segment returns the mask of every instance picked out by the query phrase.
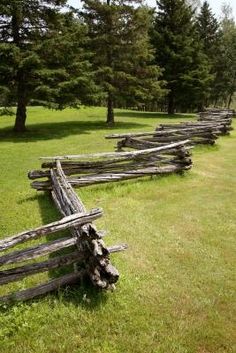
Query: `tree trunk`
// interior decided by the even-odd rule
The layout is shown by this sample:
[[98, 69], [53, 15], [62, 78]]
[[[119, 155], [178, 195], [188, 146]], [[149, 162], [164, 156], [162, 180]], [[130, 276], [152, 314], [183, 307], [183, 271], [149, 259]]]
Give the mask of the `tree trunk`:
[[111, 93], [108, 93], [107, 106], [107, 118], [106, 122], [109, 126], [113, 126], [114, 124], [114, 114], [113, 101], [113, 97]]
[[234, 92], [231, 92], [229, 95], [227, 105], [227, 107], [229, 110], [232, 103]]
[[[16, 81], [17, 81], [17, 107], [15, 123], [14, 128], [13, 130], [18, 133], [22, 133], [26, 130], [25, 126], [26, 116], [26, 107], [27, 105], [26, 100], [26, 96], [25, 77], [24, 72], [20, 69], [18, 69]], [[21, 48], [22, 43], [21, 42], [20, 33], [20, 29], [22, 21], [22, 4], [18, 4], [14, 3], [13, 6], [12, 27], [13, 39], [14, 44], [18, 47]]]
[[203, 103], [199, 103], [197, 109], [198, 112], [200, 112], [204, 111], [204, 106], [208, 106], [207, 104], [205, 105]]
[[171, 90], [168, 96], [168, 115], [171, 115], [175, 113], [174, 104], [174, 95], [172, 91]]
[[15, 123], [14, 127], [14, 131], [18, 133], [21, 133], [26, 131], [25, 123], [26, 119], [26, 114], [27, 100], [26, 96], [27, 96], [26, 92], [25, 79], [25, 75], [24, 71], [19, 69], [17, 75], [17, 106]]
[[17, 109], [16, 114], [15, 124], [14, 127], [14, 131], [18, 133], [22, 133], [22, 132], [26, 131], [25, 123], [26, 119], [26, 103], [23, 97], [18, 97]]
[[[232, 103], [232, 101], [235, 91], [234, 89], [232, 90], [231, 91], [229, 95], [227, 105], [227, 107], [229, 110]], [[232, 81], [232, 84], [233, 88], [235, 88], [236, 75], [235, 73]]]
[[231, 93], [228, 100], [227, 108], [230, 109], [230, 108], [232, 101], [233, 94]]

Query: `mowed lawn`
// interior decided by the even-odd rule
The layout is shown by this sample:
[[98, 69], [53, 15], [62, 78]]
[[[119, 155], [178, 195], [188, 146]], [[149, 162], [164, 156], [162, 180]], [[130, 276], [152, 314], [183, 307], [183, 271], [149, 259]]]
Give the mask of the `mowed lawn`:
[[[64, 289], [30, 302], [8, 307], [2, 304], [0, 314], [0, 352], [9, 353], [207, 353], [236, 352], [235, 271], [236, 199], [236, 131], [229, 137], [221, 137], [215, 147], [198, 147], [193, 154], [194, 165], [192, 170], [183, 176], [174, 175], [161, 178], [156, 177], [77, 189], [87, 208], [100, 207], [104, 209], [104, 217], [96, 222], [97, 226], [108, 231], [105, 241], [107, 245], [127, 243], [130, 248], [125, 252], [112, 255], [112, 261], [121, 273], [116, 291], [104, 293], [98, 292], [87, 285]], [[110, 129], [105, 127], [105, 108], [91, 108], [58, 112], [32, 106], [29, 110], [28, 125], [30, 131], [17, 138], [9, 131], [14, 122], [12, 117], [0, 117], [0, 185], [1, 189], [0, 206], [0, 238], [58, 219], [58, 214], [48, 195], [31, 189], [27, 174], [27, 170], [40, 168], [39, 156], [73, 154], [113, 150], [115, 141], [104, 140], [104, 135], [111, 132], [140, 131], [150, 131], [160, 122], [194, 119], [194, 116], [178, 116], [167, 119], [166, 115], [116, 110], [117, 127]], [[37, 275], [0, 288], [1, 296], [11, 290], [23, 289], [56, 275], [52, 273]]]

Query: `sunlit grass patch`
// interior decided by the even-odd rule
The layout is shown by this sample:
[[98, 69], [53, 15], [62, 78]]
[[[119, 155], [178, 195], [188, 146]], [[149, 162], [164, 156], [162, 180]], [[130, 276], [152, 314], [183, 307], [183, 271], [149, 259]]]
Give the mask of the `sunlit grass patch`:
[[[236, 193], [236, 135], [234, 131], [231, 137], [221, 137], [215, 147], [199, 147], [193, 151], [194, 168], [183, 176], [175, 175], [155, 177], [77, 189], [87, 208], [100, 207], [104, 208], [104, 216], [96, 222], [99, 228], [107, 230], [106, 244], [127, 242], [130, 248], [125, 252], [112, 256], [112, 261], [119, 270], [121, 275], [116, 291], [112, 293], [99, 293], [85, 283], [74, 288], [62, 289], [58, 292], [27, 303], [1, 308], [0, 325], [0, 351], [10, 353], [88, 353], [170, 353], [233, 353], [235, 340], [234, 326], [235, 308], [235, 275]], [[26, 229], [56, 220], [59, 216], [49, 197], [30, 188], [26, 171], [40, 167], [39, 156], [107, 151], [113, 150], [114, 141], [105, 140], [104, 135], [114, 130], [104, 126], [105, 110], [101, 108], [91, 108], [58, 112], [50, 111], [33, 106], [29, 111], [29, 131], [22, 137], [16, 137], [10, 131], [13, 120], [6, 117], [0, 118], [0, 158], [1, 162], [0, 183], [1, 187], [0, 210], [0, 236], [4, 237]], [[117, 115], [118, 124], [114, 132], [153, 130], [157, 124], [168, 119], [164, 114], [140, 113], [118, 110]], [[9, 290], [26, 287], [47, 278], [46, 273], [0, 289], [2, 294]], [[169, 119], [177, 121], [194, 117], [179, 117]]]

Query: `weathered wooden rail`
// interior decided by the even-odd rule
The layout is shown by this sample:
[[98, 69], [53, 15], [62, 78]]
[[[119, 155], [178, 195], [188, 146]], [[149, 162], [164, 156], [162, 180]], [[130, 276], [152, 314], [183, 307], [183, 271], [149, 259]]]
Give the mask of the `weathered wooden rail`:
[[[200, 113], [198, 121], [175, 124], [162, 124], [153, 132], [117, 134], [106, 137], [120, 140], [117, 145], [119, 152], [115, 152], [47, 157], [43, 157], [42, 169], [29, 172], [28, 177], [33, 180], [31, 186], [37, 190], [43, 190], [50, 192], [53, 202], [62, 216], [60, 220], [0, 240], [0, 286], [20, 280], [28, 276], [64, 267], [73, 266], [67, 274], [31, 288], [13, 293], [0, 297], [0, 301], [7, 302], [30, 299], [57, 289], [62, 286], [80, 281], [84, 276], [89, 277], [96, 288], [107, 289], [113, 288], [119, 277], [118, 271], [111, 263], [110, 254], [127, 249], [127, 244], [106, 247], [103, 238], [105, 234], [97, 230], [93, 222], [104, 214], [101, 209], [94, 209], [87, 211], [81, 200], [75, 192], [73, 187], [82, 187], [97, 184], [137, 178], [153, 175], [161, 175], [173, 173], [182, 173], [192, 167], [192, 163], [190, 150], [196, 144], [214, 144], [218, 136], [230, 133], [233, 112], [215, 110]], [[49, 237], [53, 234], [62, 230], [69, 230], [70, 234], [62, 238], [45, 242], [23, 249], [13, 251], [9, 250], [22, 243], [35, 240], [45, 236]], [[57, 251], [67, 249], [67, 253], [55, 255]], [[35, 260], [50, 255], [46, 260], [36, 262]], [[23, 263], [19, 267], [17, 263]], [[33, 260], [33, 264], [28, 262]]]
[[[42, 167], [52, 169], [40, 170], [34, 170], [29, 173], [29, 179], [39, 179], [31, 183], [32, 187], [38, 190], [51, 190], [53, 186], [53, 178], [48, 176], [60, 160], [62, 171], [66, 177], [66, 181], [70, 186], [77, 187], [82, 187], [90, 185], [132, 179], [146, 176], [167, 174], [175, 172], [182, 172], [191, 168], [192, 164], [189, 151], [185, 147], [189, 140], [183, 141], [153, 148], [148, 147], [144, 144], [135, 147], [135, 151], [100, 153], [98, 154], [67, 156], [47, 157], [50, 161], [42, 163]], [[47, 177], [47, 180], [40, 179]], [[130, 140], [134, 145], [134, 140]]]
[[189, 141], [188, 145], [193, 147], [197, 145], [214, 145], [219, 136], [228, 135], [232, 129], [231, 122], [232, 124], [232, 117], [235, 111], [227, 110], [215, 110], [214, 111], [210, 110], [200, 113], [197, 121], [192, 121], [176, 123], [160, 124], [155, 131], [123, 134], [116, 134], [105, 136], [109, 139], [118, 139], [117, 150], [120, 151], [126, 147], [139, 149], [148, 148], [153, 148], [156, 146], [164, 146], [168, 144], [188, 139]]
[[[84, 275], [88, 276], [94, 285], [99, 288], [106, 289], [113, 288], [119, 277], [119, 273], [112, 265], [110, 261], [110, 253], [126, 249], [126, 245], [117, 245], [107, 248], [103, 240], [103, 233], [98, 231], [92, 222], [102, 216], [102, 209], [92, 209], [89, 213], [72, 187], [80, 187], [94, 184], [124, 180], [151, 175], [169, 174], [175, 172], [182, 172], [190, 168], [192, 163], [189, 152], [185, 147], [187, 140], [158, 147], [118, 153], [112, 152], [86, 155], [46, 157], [42, 165], [43, 169], [29, 172], [29, 178], [33, 179], [32, 187], [38, 190], [45, 190], [49, 191], [55, 204], [63, 218], [58, 221], [9, 237], [0, 241], [0, 252], [4, 252], [24, 242], [40, 238], [45, 235], [49, 238], [52, 233], [67, 229], [71, 232], [69, 236], [46, 242], [20, 250], [9, 252], [0, 256], [0, 266], [4, 268], [0, 273], [0, 285], [20, 280], [31, 275], [70, 265], [76, 265], [76, 271], [29, 289], [1, 297], [2, 301], [8, 302], [14, 300], [25, 300], [53, 290], [82, 278]], [[65, 248], [70, 248], [69, 254], [60, 255], [40, 262], [28, 263], [18, 266], [16, 264], [37, 259], [44, 256], [53, 254]], [[16, 267], [10, 268], [5, 267], [12, 264]]]
[[198, 121], [202, 123], [203, 124], [209, 125], [213, 124], [217, 124], [222, 127], [221, 128], [221, 135], [225, 135], [229, 134], [232, 129], [233, 129], [231, 125], [232, 123], [232, 119], [235, 114], [235, 110], [225, 109], [209, 109], [207, 110], [199, 113], [199, 116]]
[[[0, 252], [4, 252], [13, 247], [19, 244], [45, 236], [50, 237], [50, 235], [59, 231], [67, 229], [70, 231], [70, 236], [46, 242], [20, 250], [9, 252], [0, 256], [0, 266], [4, 268], [0, 272], [0, 285], [7, 284], [11, 282], [18, 281], [28, 276], [71, 265], [75, 266], [68, 274], [39, 285], [35, 287], [0, 297], [0, 301], [7, 302], [31, 299], [39, 295], [58, 289], [62, 286], [80, 281], [85, 276], [89, 277], [93, 284], [98, 288], [107, 289], [113, 288], [119, 277], [119, 273], [111, 263], [110, 258], [110, 253], [121, 251], [127, 248], [125, 244], [106, 247], [103, 240], [104, 232], [99, 232], [92, 222], [101, 217], [103, 213], [101, 209], [93, 209], [87, 212], [82, 202], [68, 182], [62, 169], [60, 161], [57, 160], [54, 168], [50, 169], [51, 190], [50, 191], [55, 204], [62, 216], [61, 220], [8, 237], [0, 241]], [[70, 249], [69, 253], [51, 258], [40, 262], [35, 262], [35, 259], [52, 254], [66, 248]], [[15, 264], [24, 262], [34, 260], [34, 263], [27, 263], [20, 266], [15, 266]], [[6, 266], [14, 264], [15, 267], [6, 268]]]
[[[21, 280], [25, 277], [63, 267], [74, 266], [68, 274], [39, 285], [35, 287], [9, 294], [0, 298], [1, 301], [8, 302], [19, 300], [27, 300], [54, 290], [62, 286], [76, 282], [85, 276], [89, 277], [94, 286], [103, 289], [113, 288], [119, 277], [117, 269], [111, 264], [110, 257], [111, 253], [127, 249], [126, 244], [117, 245], [107, 248], [103, 240], [104, 232], [98, 232], [93, 222], [102, 216], [102, 209], [94, 209], [87, 211], [81, 200], [75, 192], [73, 187], [81, 187], [95, 184], [125, 180], [152, 175], [160, 175], [178, 172], [182, 172], [191, 168], [192, 164], [190, 157], [190, 153], [186, 147], [189, 141], [184, 141], [171, 143], [153, 148], [151, 141], [149, 146], [143, 145], [136, 147], [134, 151], [99, 153], [83, 155], [47, 157], [43, 158], [42, 169], [29, 172], [28, 177], [34, 180], [31, 185], [34, 189], [50, 192], [52, 200], [63, 218], [58, 221], [8, 237], [0, 241], [0, 268], [0, 285], [2, 285]], [[47, 235], [48, 241], [20, 250], [9, 250], [20, 244], [42, 238]], [[70, 235], [54, 240], [50, 240], [50, 235], [65, 229], [70, 231]], [[67, 248], [68, 253], [55, 256], [56, 252]], [[40, 258], [50, 255], [46, 260], [35, 262]]]

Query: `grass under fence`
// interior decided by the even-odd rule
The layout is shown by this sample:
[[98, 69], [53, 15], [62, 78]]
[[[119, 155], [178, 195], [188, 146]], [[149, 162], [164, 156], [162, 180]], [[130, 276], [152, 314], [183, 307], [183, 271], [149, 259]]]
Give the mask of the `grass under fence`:
[[[188, 353], [233, 353], [235, 349], [235, 268], [236, 202], [236, 131], [229, 137], [220, 137], [215, 147], [197, 147], [193, 153], [194, 168], [183, 176], [173, 175], [166, 177], [149, 177], [139, 180], [94, 186], [77, 190], [87, 209], [101, 206], [104, 210], [104, 217], [96, 222], [98, 227], [110, 231], [105, 239], [107, 245], [126, 242], [130, 246], [126, 252], [113, 255], [112, 260], [121, 275], [116, 291], [106, 293], [98, 292], [85, 283], [80, 286], [60, 290], [58, 294], [52, 294], [27, 303], [21, 303], [9, 307], [2, 305], [0, 310], [0, 352], [15, 353]], [[170, 121], [193, 120], [194, 116], [178, 116], [169, 118], [162, 114], [116, 110], [117, 124], [115, 128], [107, 128], [104, 123], [105, 108], [84, 108], [78, 111], [69, 109], [60, 113], [33, 106], [29, 111], [28, 125], [29, 131], [21, 136], [15, 136], [10, 130], [13, 124], [13, 117], [0, 117], [0, 185], [1, 189], [0, 206], [0, 238], [59, 219], [59, 215], [49, 197], [30, 188], [26, 171], [40, 167], [39, 156], [112, 151], [115, 141], [103, 139], [105, 134], [132, 131], [152, 131], [158, 123]], [[10, 290], [23, 289], [57, 275], [53, 273], [36, 275], [19, 282], [0, 287], [1, 296]]]

